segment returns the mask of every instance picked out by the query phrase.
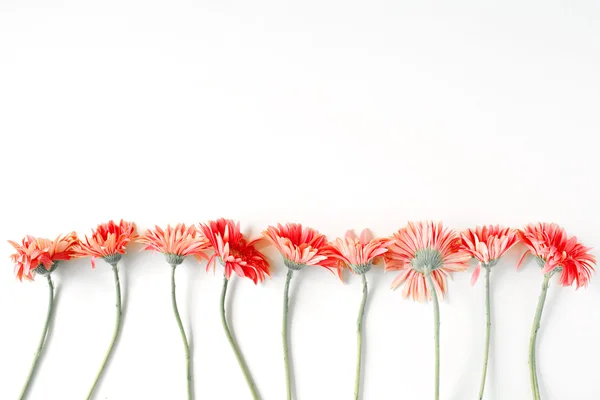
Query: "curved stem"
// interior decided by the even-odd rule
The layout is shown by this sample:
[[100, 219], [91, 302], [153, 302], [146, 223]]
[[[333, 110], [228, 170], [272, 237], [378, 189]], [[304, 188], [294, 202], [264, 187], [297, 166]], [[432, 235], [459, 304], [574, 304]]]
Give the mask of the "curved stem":
[[115, 325], [113, 335], [108, 349], [98, 372], [92, 386], [89, 391], [87, 396], [87, 400], [90, 400], [103, 372], [108, 360], [110, 357], [113, 348], [119, 335], [121, 323], [122, 310], [121, 307], [121, 294], [120, 283], [117, 264], [113, 264], [112, 267], [114, 277], [116, 296], [116, 314]]
[[426, 277], [430, 290], [433, 303], [434, 311], [434, 332], [435, 354], [435, 400], [439, 400], [440, 372], [440, 345], [439, 332], [440, 324], [439, 305], [437, 293], [431, 277], [431, 274], [427, 274]]
[[252, 377], [244, 359], [233, 337], [229, 328], [226, 320], [225, 307], [225, 302], [227, 289], [228, 285], [228, 281], [227, 277], [224, 277], [223, 287], [222, 289], [220, 305], [221, 309], [221, 321], [230, 345], [233, 350], [239, 365], [243, 373], [254, 400], [260, 400], [256, 385]]
[[49, 324], [52, 316], [53, 311], [54, 299], [54, 287], [49, 272], [46, 276], [49, 290], [49, 298], [47, 312], [44, 326], [40, 340], [37, 348], [34, 354], [34, 358], [29, 372], [25, 383], [23, 387], [19, 396], [19, 400], [25, 399], [33, 377], [37, 369], [39, 359], [41, 355], [45, 342], [49, 328]]
[[364, 273], [361, 275], [363, 287], [362, 293], [363, 291], [362, 299], [360, 305], [358, 317], [357, 322], [357, 357], [356, 372], [355, 383], [354, 396], [355, 400], [358, 400], [360, 396], [361, 365], [362, 363], [362, 330], [363, 320], [364, 314], [368, 291], [367, 282], [365, 274]]
[[483, 369], [480, 387], [479, 398], [481, 400], [483, 399], [484, 390], [486, 381], [487, 371], [489, 355], [491, 322], [490, 299], [490, 274], [491, 268], [488, 266], [484, 266], [486, 272], [485, 279], [485, 284], [486, 298], [485, 302], [486, 310], [486, 330], [485, 343], [484, 360]]
[[537, 336], [537, 333], [540, 327], [540, 321], [544, 306], [550, 279], [554, 272], [545, 273], [541, 293], [539, 298], [530, 338], [529, 353], [530, 379], [531, 383], [533, 399], [538, 400], [541, 398], [538, 384], [536, 366], [536, 353], [535, 349]]
[[190, 400], [193, 398], [192, 385], [192, 379], [190, 357], [188, 341], [185, 333], [177, 306], [176, 295], [175, 273], [176, 265], [171, 265], [172, 270], [171, 273], [171, 289], [172, 305], [173, 309], [179, 328], [184, 346], [186, 361], [186, 369], [187, 389], [188, 399]]
[[286, 390], [287, 400], [292, 400], [291, 378], [290, 367], [290, 362], [288, 352], [288, 315], [289, 293], [290, 282], [292, 278], [293, 274], [293, 270], [288, 268], [284, 291], [283, 310], [282, 333], [283, 352], [284, 356], [284, 361], [286, 384]]

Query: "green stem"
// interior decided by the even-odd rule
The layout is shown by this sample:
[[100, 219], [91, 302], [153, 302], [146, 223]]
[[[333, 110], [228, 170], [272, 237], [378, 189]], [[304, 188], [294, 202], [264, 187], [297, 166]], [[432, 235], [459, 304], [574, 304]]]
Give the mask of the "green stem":
[[435, 400], [439, 400], [440, 372], [440, 337], [439, 339], [440, 324], [439, 305], [437, 293], [430, 273], [425, 276], [429, 285], [434, 309], [434, 332], [435, 354]]
[[23, 387], [19, 396], [19, 400], [25, 399], [33, 377], [37, 369], [39, 359], [41, 355], [45, 342], [49, 328], [49, 324], [52, 316], [53, 311], [54, 297], [54, 287], [49, 272], [46, 276], [49, 290], [49, 299], [46, 317], [44, 326], [40, 340], [37, 348], [34, 354], [34, 358], [29, 372], [25, 383]]
[[487, 371], [489, 355], [491, 323], [490, 298], [490, 275], [491, 267], [484, 265], [486, 273], [485, 278], [485, 284], [486, 298], [485, 302], [486, 310], [486, 330], [485, 343], [484, 360], [483, 369], [480, 387], [479, 398], [481, 400], [483, 399], [484, 390], [486, 381]]
[[541, 399], [537, 377], [536, 364], [536, 352], [535, 347], [536, 345], [537, 333], [540, 327], [540, 321], [544, 306], [550, 279], [554, 273], [554, 271], [545, 274], [541, 293], [539, 298], [530, 338], [529, 355], [530, 377], [533, 399], [537, 400]]
[[172, 305], [173, 309], [179, 328], [184, 346], [186, 361], [186, 368], [187, 390], [188, 398], [189, 400], [193, 399], [192, 379], [190, 357], [188, 341], [185, 333], [177, 306], [176, 295], [175, 273], [176, 265], [171, 265], [172, 270], [171, 273], [171, 289]]
[[364, 273], [361, 275], [363, 287], [362, 292], [363, 292], [362, 299], [360, 305], [359, 312], [357, 320], [357, 357], [356, 372], [355, 381], [354, 396], [355, 400], [358, 400], [360, 396], [361, 365], [362, 363], [362, 330], [363, 320], [365, 308], [368, 292], [367, 281]]
[[244, 359], [232, 335], [227, 323], [225, 311], [225, 302], [228, 283], [227, 277], [224, 278], [220, 304], [221, 308], [221, 321], [230, 345], [233, 350], [239, 365], [243, 373], [254, 400], [260, 400], [256, 385], [252, 377]]
[[290, 281], [291, 281], [293, 274], [293, 270], [288, 268], [284, 291], [283, 310], [282, 333], [283, 352], [284, 356], [284, 361], [286, 384], [286, 388], [287, 400], [292, 400], [291, 378], [290, 367], [290, 362], [288, 352], [288, 316], [289, 294]]
[[87, 396], [87, 400], [90, 400], [103, 372], [120, 332], [121, 320], [122, 313], [121, 308], [121, 294], [120, 283], [117, 264], [115, 262], [112, 267], [114, 278], [116, 294], [116, 314], [115, 325], [113, 335], [108, 349], [106, 353], [100, 368], [97, 374], [92, 386], [89, 391]]

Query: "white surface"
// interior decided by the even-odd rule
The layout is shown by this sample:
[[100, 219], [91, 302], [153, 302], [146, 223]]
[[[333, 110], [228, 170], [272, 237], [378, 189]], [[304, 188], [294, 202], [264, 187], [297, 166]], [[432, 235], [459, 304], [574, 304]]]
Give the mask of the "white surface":
[[[254, 235], [269, 224], [298, 220], [334, 237], [349, 228], [370, 227], [378, 235], [388, 235], [411, 219], [440, 219], [457, 230], [487, 222], [517, 226], [536, 221], [556, 221], [589, 245], [600, 245], [598, 150], [600, 74], [600, 3], [592, 1], [504, 1], [501, 5], [464, 0], [451, 2], [345, 1], [13, 1], [0, 2], [0, 162], [2, 197], [0, 212], [0, 253], [5, 265], [0, 271], [0, 399], [15, 399], [24, 380], [42, 326], [47, 294], [44, 281], [22, 285], [13, 278], [6, 239], [19, 239], [27, 233], [51, 237], [70, 230], [86, 233], [99, 222], [123, 217], [135, 221], [141, 229], [181, 221], [193, 223], [222, 216], [237, 219]], [[183, 348], [170, 306], [169, 269], [160, 255], [136, 252], [125, 258], [121, 267], [126, 311], [121, 339], [96, 399], [184, 399], [185, 393]], [[291, 342], [299, 400], [351, 399], [355, 357], [355, 320], [360, 298], [360, 280], [350, 276], [345, 287], [324, 269], [310, 269], [293, 282]], [[64, 264], [55, 278], [59, 292], [55, 324], [29, 399], [83, 399], [108, 345], [113, 325], [113, 284], [109, 267], [101, 262], [95, 271], [83, 260]], [[368, 276], [372, 290], [367, 317], [364, 400], [431, 399], [433, 375], [432, 307], [405, 300], [388, 288], [395, 275], [376, 270]], [[596, 276], [587, 291], [551, 286], [539, 338], [539, 368], [543, 400], [600, 399], [597, 362], [600, 355], [600, 282]], [[486, 399], [530, 399], [527, 352], [530, 328], [543, 276], [532, 261], [519, 273], [513, 269], [521, 249], [515, 249], [493, 272], [493, 339]], [[220, 326], [218, 308], [221, 279], [189, 260], [177, 272], [179, 305], [193, 344], [197, 399], [248, 399], [248, 390]], [[280, 337], [281, 301], [285, 270], [273, 251], [274, 278], [256, 287], [249, 281], [233, 280], [230, 300], [232, 325], [265, 400], [285, 398]], [[471, 289], [468, 273], [456, 275], [442, 308], [442, 400], [475, 399], [479, 384], [484, 330], [483, 281]]]

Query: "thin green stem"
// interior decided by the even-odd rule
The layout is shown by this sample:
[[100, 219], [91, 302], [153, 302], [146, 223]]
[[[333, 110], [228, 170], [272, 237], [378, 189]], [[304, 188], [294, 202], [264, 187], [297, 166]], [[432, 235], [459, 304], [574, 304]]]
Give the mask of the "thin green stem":
[[291, 281], [293, 274], [293, 270], [288, 268], [284, 291], [283, 308], [282, 333], [283, 352], [284, 358], [285, 375], [286, 383], [286, 390], [287, 400], [292, 400], [292, 395], [291, 380], [290, 363], [288, 351], [288, 316], [289, 294], [290, 281]]
[[39, 360], [44, 346], [49, 328], [49, 326], [53, 311], [54, 299], [54, 286], [49, 272], [44, 276], [46, 276], [48, 284], [49, 292], [49, 298], [47, 312], [44, 327], [39, 342], [38, 346], [34, 354], [34, 358], [29, 372], [25, 383], [23, 387], [19, 396], [19, 400], [25, 399], [34, 375], [37, 369]]
[[359, 400], [360, 396], [361, 366], [362, 364], [362, 332], [363, 320], [366, 302], [368, 293], [368, 289], [366, 277], [364, 273], [361, 276], [363, 285], [362, 292], [363, 293], [362, 298], [360, 305], [359, 312], [357, 320], [357, 357], [356, 372], [355, 381], [354, 396], [355, 400]]
[[221, 309], [221, 321], [230, 345], [233, 350], [239, 365], [243, 373], [254, 400], [260, 400], [256, 385], [252, 377], [244, 359], [232, 335], [227, 323], [225, 311], [225, 302], [228, 283], [227, 277], [224, 277], [223, 287], [222, 289], [220, 305]]
[[532, 390], [533, 399], [537, 400], [541, 399], [537, 377], [536, 364], [536, 345], [537, 333], [540, 327], [540, 322], [544, 306], [550, 279], [554, 273], [554, 271], [545, 274], [541, 293], [539, 297], [535, 316], [530, 337], [529, 352], [530, 379]]
[[173, 309], [178, 325], [181, 335], [184, 346], [186, 361], [186, 370], [187, 390], [188, 398], [189, 400], [193, 399], [193, 381], [191, 371], [191, 366], [189, 348], [187, 338], [185, 333], [177, 306], [176, 295], [175, 273], [176, 265], [171, 265], [172, 270], [171, 273], [171, 291], [172, 305]]
[[437, 293], [430, 273], [425, 276], [429, 285], [429, 287], [433, 303], [434, 311], [434, 332], [435, 354], [435, 400], [439, 400], [440, 372], [440, 338], [439, 334], [440, 328], [440, 322], [439, 305]]
[[482, 375], [479, 394], [479, 399], [482, 400], [486, 381], [487, 371], [489, 355], [491, 323], [490, 286], [490, 277], [491, 267], [484, 265], [485, 271], [486, 271], [485, 278], [485, 292], [486, 320], [486, 329], [485, 342], [484, 359]]
[[120, 283], [117, 264], [113, 264], [112, 267], [114, 277], [116, 296], [116, 314], [115, 325], [113, 335], [108, 349], [106, 353], [100, 368], [92, 385], [89, 391], [87, 396], [87, 400], [90, 400], [104, 370], [113, 348], [116, 342], [119, 335], [121, 323], [122, 310], [121, 305], [121, 294]]

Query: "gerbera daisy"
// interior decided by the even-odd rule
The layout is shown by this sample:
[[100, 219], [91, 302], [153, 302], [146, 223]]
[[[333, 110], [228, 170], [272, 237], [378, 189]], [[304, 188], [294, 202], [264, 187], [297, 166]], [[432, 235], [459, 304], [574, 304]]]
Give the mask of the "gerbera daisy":
[[284, 225], [270, 226], [263, 232], [263, 236], [282, 254], [284, 264], [288, 269], [284, 291], [283, 330], [283, 346], [287, 399], [292, 400], [292, 382], [289, 357], [288, 356], [288, 311], [290, 282], [294, 271], [298, 271], [308, 266], [321, 266], [331, 270], [337, 267], [338, 261], [330, 255], [331, 249], [328, 244], [326, 237], [315, 230], [297, 223], [288, 223]]
[[439, 400], [439, 313], [438, 294], [441, 298], [446, 290], [446, 277], [452, 272], [464, 271], [467, 267], [466, 263], [470, 257], [467, 253], [463, 252], [460, 247], [460, 239], [456, 233], [443, 227], [441, 223], [435, 223], [429, 222], [409, 222], [407, 226], [394, 234], [395, 243], [388, 247], [388, 251], [384, 254], [386, 270], [399, 270], [403, 272], [391, 283], [393, 290], [403, 283], [405, 284], [403, 292], [404, 297], [411, 296], [414, 300], [423, 301], [427, 299], [433, 299], [435, 333], [434, 337], [435, 345], [435, 399]]
[[259, 399], [258, 390], [241, 352], [232, 334], [226, 319], [225, 308], [225, 302], [229, 279], [233, 271], [241, 277], [249, 277], [255, 284], [269, 275], [269, 264], [265, 256], [257, 250], [255, 246], [258, 240], [249, 241], [241, 234], [240, 224], [228, 219], [221, 218], [215, 221], [210, 221], [205, 224], [200, 224], [200, 229], [207, 239], [214, 254], [208, 261], [207, 269], [211, 267], [216, 268], [217, 259], [224, 268], [224, 279], [220, 302], [221, 320], [224, 330], [246, 380], [249, 388], [254, 399]]
[[394, 243], [394, 240], [386, 239], [373, 239], [368, 229], [364, 229], [358, 238], [352, 229], [347, 232], [344, 239], [338, 238], [330, 244], [330, 256], [340, 262], [339, 272], [344, 268], [348, 268], [357, 275], [361, 276], [363, 288], [363, 295], [361, 300], [357, 322], [357, 361], [354, 392], [356, 400], [360, 398], [360, 389], [362, 354], [362, 329], [364, 313], [367, 297], [368, 289], [367, 285], [366, 274], [372, 267], [376, 260], [382, 256], [390, 245]]
[[535, 346], [541, 318], [550, 279], [556, 273], [560, 273], [559, 283], [565, 286], [571, 286], [574, 282], [577, 288], [587, 285], [594, 269], [595, 257], [589, 253], [590, 248], [585, 247], [577, 241], [576, 237], [568, 237], [564, 229], [553, 223], [539, 223], [528, 225], [518, 232], [519, 240], [529, 248], [520, 259], [519, 266], [528, 253], [533, 254], [544, 275], [541, 294], [539, 298], [530, 338], [529, 357], [530, 374], [533, 397], [538, 400], [540, 396], [536, 367], [536, 355]]
[[161, 252], [164, 256], [167, 262], [171, 267], [171, 299], [173, 309], [180, 332], [184, 346], [186, 361], [186, 368], [187, 390], [189, 400], [193, 399], [193, 381], [188, 341], [182, 323], [178, 309], [176, 298], [175, 271], [176, 267], [182, 263], [187, 256], [194, 256], [199, 259], [208, 258], [205, 251], [209, 246], [208, 242], [193, 225], [189, 226], [181, 223], [172, 228], [169, 224], [165, 230], [157, 226], [152, 230], [147, 230], [139, 239], [140, 242], [146, 245], [143, 249]]
[[99, 224], [96, 229], [92, 231], [91, 237], [85, 237], [85, 240], [81, 241], [77, 250], [78, 255], [85, 257], [90, 256], [91, 260], [92, 268], [95, 268], [95, 259], [99, 257], [112, 266], [115, 285], [116, 301], [116, 317], [113, 335], [108, 349], [93, 383], [88, 393], [87, 399], [91, 399], [94, 391], [103, 372], [120, 332], [122, 311], [121, 302], [121, 294], [120, 283], [117, 265], [121, 258], [126, 252], [125, 248], [131, 241], [136, 239], [134, 223], [121, 220], [118, 224], [111, 220], [107, 223]]
[[51, 277], [51, 273], [56, 269], [59, 262], [72, 259], [76, 256], [75, 249], [79, 242], [75, 232], [68, 234], [59, 236], [54, 240], [33, 237], [29, 235], [22, 240], [21, 244], [11, 241], [8, 242], [15, 248], [16, 252], [10, 256], [11, 260], [15, 263], [15, 274], [19, 280], [33, 280], [36, 273], [45, 276], [47, 280], [49, 291], [49, 298], [46, 318], [41, 337], [29, 372], [20, 394], [19, 399], [24, 399], [28, 391], [38, 365], [39, 360], [45, 345], [50, 323], [54, 309], [54, 286]]
[[466, 252], [479, 261], [472, 275], [471, 284], [474, 285], [478, 278], [482, 267], [486, 270], [486, 283], [485, 287], [486, 293], [485, 301], [486, 305], [486, 330], [484, 360], [482, 376], [480, 387], [479, 398], [482, 399], [484, 391], [487, 372], [490, 340], [491, 313], [490, 296], [490, 274], [491, 270], [497, 263], [500, 257], [514, 245], [518, 239], [516, 230], [509, 228], [502, 228], [498, 225], [490, 225], [467, 230], [461, 234], [461, 248]]

